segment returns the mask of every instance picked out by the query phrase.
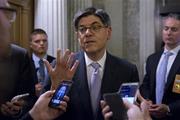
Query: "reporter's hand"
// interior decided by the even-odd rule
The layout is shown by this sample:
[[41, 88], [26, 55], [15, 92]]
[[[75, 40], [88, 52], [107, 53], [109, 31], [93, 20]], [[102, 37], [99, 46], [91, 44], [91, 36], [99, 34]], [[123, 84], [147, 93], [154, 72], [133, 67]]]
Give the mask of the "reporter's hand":
[[43, 88], [43, 87], [42, 83], [38, 83], [36, 84], [35, 85], [35, 93], [37, 97], [39, 97], [41, 92]]
[[128, 120], [144, 120], [143, 113], [141, 112], [139, 107], [129, 102], [128, 100], [124, 99], [123, 101], [126, 108], [127, 108], [127, 112]]
[[44, 60], [46, 66], [49, 74], [51, 78], [51, 84], [52, 84], [51, 88], [52, 90], [56, 89], [62, 80], [71, 80], [73, 77], [79, 63], [79, 61], [77, 60], [73, 63], [72, 63], [73, 61], [74, 53], [71, 52], [67, 49], [64, 54], [64, 55], [61, 54], [61, 50], [58, 49], [57, 52], [56, 64], [54, 68], [52, 68], [52, 67], [47, 60]]
[[2, 114], [6, 116], [11, 116], [12, 117], [18, 115], [20, 112], [25, 103], [24, 100], [21, 100], [17, 101], [13, 101], [9, 102], [9, 101], [4, 104], [1, 105], [1, 109], [0, 109]]
[[151, 120], [151, 119], [148, 109], [149, 109], [149, 105], [148, 101], [142, 101], [140, 105], [140, 108], [136, 105], [129, 102], [125, 99], [123, 101], [125, 105], [128, 110], [127, 112], [128, 118], [130, 120]]
[[152, 116], [156, 118], [161, 118], [166, 117], [168, 110], [168, 106], [164, 104], [157, 104], [159, 105], [155, 104], [152, 104], [150, 107], [149, 111]]
[[63, 102], [62, 100], [58, 109], [52, 108], [51, 109], [48, 105], [54, 93], [54, 91], [47, 91], [47, 92], [41, 95], [33, 107], [29, 112], [29, 113], [34, 120], [51, 120], [56, 118], [62, 114], [66, 111], [67, 103], [69, 101], [69, 97], [65, 96]]
[[102, 111], [102, 113], [104, 117], [105, 120], [109, 120], [113, 115], [113, 112], [111, 111], [110, 110], [109, 104], [108, 106], [107, 103], [103, 100], [101, 100], [100, 103]]

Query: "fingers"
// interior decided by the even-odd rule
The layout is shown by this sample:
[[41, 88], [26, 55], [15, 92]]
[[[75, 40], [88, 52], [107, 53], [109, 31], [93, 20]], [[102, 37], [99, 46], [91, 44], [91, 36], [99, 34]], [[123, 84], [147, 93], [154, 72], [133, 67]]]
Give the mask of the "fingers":
[[72, 67], [71, 68], [71, 72], [74, 74], [79, 64], [79, 60], [76, 60]]
[[141, 102], [140, 106], [142, 111], [146, 111], [144, 112], [148, 111], [148, 110], [150, 107], [147, 101], [142, 101], [144, 102]]
[[45, 59], [43, 59], [44, 62], [46, 67], [49, 74], [51, 74], [51, 73], [53, 69], [49, 62]]
[[5, 104], [3, 104], [1, 105], [2, 113], [5, 113], [3, 114], [8, 115], [12, 114], [11, 107]]
[[146, 118], [147, 120], [151, 120], [147, 118], [150, 118], [149, 107], [150, 107], [147, 101], [142, 101], [144, 102], [141, 102], [140, 106], [142, 113], [143, 111], [144, 118]]
[[101, 100], [100, 103], [102, 109], [106, 106], [106, 102], [103, 100]]
[[24, 104], [24, 101], [23, 100], [19, 101], [13, 102], [13, 104], [11, 108], [12, 111], [18, 111], [16, 112], [20, 111]]
[[67, 48], [64, 54], [63, 58], [61, 58], [63, 63], [66, 63], [64, 64], [68, 63], [69, 60], [71, 56], [71, 51], [68, 49]]
[[56, 60], [57, 64], [61, 63], [60, 62], [61, 54], [61, 51], [58, 47]]
[[2, 104], [1, 109], [4, 114], [9, 115], [15, 115], [16, 114], [21, 110], [22, 106], [18, 106], [10, 102], [6, 102], [6, 104]]
[[70, 68], [72, 64], [74, 56], [74, 53], [72, 52], [68, 49], [66, 49], [63, 56], [61, 55], [61, 51], [59, 48], [57, 51], [57, 57], [56, 61], [57, 59], [56, 64], [58, 65], [62, 65], [66, 68]]
[[129, 100], [123, 99], [123, 102], [126, 108], [128, 109], [133, 107], [133, 104], [128, 101]]
[[110, 107], [107, 105], [105, 101], [101, 100], [100, 102], [102, 110], [102, 114], [103, 114], [105, 120], [109, 120], [111, 116], [112, 117], [113, 116], [113, 112], [111, 110], [110, 112]]
[[63, 99], [64, 101], [68, 102], [69, 101], [69, 97], [65, 95]]
[[3, 108], [4, 104], [2, 104], [0, 109], [2, 114], [5, 115], [7, 115], [7, 113], [4, 107]]
[[46, 92], [41, 95], [40, 97], [49, 98], [51, 98], [53, 95], [55, 91], [56, 90], [50, 91], [50, 90]]
[[137, 97], [140, 102], [144, 101], [145, 100], [140, 93], [139, 88], [136, 92]]
[[67, 64], [69, 68], [71, 67], [74, 59], [74, 53], [72, 51], [71, 54], [70, 54], [68, 59]]
[[66, 65], [70, 57], [71, 53], [72, 52], [68, 49], [66, 49], [63, 56], [60, 54], [62, 54], [60, 49], [58, 49], [57, 52], [57, 60], [56, 58], [57, 65]]
[[66, 112], [67, 104], [67, 102], [63, 101], [61, 101], [60, 104], [60, 106], [58, 107], [61, 111]]
[[58, 107], [61, 111], [66, 112], [67, 104], [68, 100], [69, 102], [69, 97], [68, 96], [64, 96], [63, 101], [60, 102], [60, 106]]

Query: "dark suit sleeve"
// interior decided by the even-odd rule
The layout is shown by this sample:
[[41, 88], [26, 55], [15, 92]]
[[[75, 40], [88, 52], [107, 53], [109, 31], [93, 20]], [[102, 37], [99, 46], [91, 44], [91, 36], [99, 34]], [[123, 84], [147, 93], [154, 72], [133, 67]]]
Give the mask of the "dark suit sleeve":
[[26, 99], [27, 103], [25, 107], [24, 107], [22, 112], [23, 114], [27, 112], [33, 105], [35, 102], [37, 98], [35, 96], [35, 81], [33, 77], [32, 66], [31, 61], [30, 59], [27, 51], [26, 50], [22, 56], [21, 54], [20, 60], [21, 64], [20, 62], [20, 66], [19, 70], [20, 68], [19, 72], [20, 70], [19, 77], [19, 81], [17, 85], [18, 85], [17, 89], [17, 93], [19, 94], [26, 93], [30, 93], [30, 94], [29, 98]]

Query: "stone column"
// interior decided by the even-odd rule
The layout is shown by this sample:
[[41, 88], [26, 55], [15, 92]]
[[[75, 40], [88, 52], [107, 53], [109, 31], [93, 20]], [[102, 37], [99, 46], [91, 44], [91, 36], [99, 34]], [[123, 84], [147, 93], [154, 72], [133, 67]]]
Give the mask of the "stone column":
[[140, 43], [139, 41], [140, 45], [139, 53], [140, 57], [140, 71], [139, 69], [140, 78], [144, 78], [143, 77], [145, 73], [145, 64], [147, 57], [155, 51], [155, 12], [154, 14], [155, 6], [155, 0], [140, 0]]
[[63, 49], [61, 50], [67, 49], [68, 46], [66, 45], [68, 44], [67, 39], [67, 0], [36, 0], [35, 3], [35, 28], [41, 28], [45, 30], [47, 32], [48, 36], [49, 46], [48, 53], [53, 55], [56, 56], [56, 52], [58, 48]]

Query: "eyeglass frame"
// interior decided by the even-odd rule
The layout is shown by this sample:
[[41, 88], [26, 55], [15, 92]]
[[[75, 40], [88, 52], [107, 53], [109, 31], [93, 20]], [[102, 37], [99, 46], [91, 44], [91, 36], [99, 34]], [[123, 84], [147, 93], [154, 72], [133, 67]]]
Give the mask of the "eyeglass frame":
[[7, 11], [12, 13], [11, 16], [13, 18], [8, 17], [6, 13], [5, 13], [10, 22], [14, 22], [15, 21], [17, 12], [16, 9], [7, 7], [0, 7], [0, 11], [1, 10]]
[[[80, 25], [77, 29], [77, 31], [81, 33], [82, 34], [84, 34], [88, 29], [92, 31], [91, 32], [95, 33], [98, 32], [103, 28], [107, 28], [109, 26], [103, 25], [102, 25], [98, 23], [94, 22], [96, 23], [92, 23], [90, 26], [86, 26], [82, 25], [83, 26]], [[80, 30], [80, 28], [81, 28], [81, 29]]]

